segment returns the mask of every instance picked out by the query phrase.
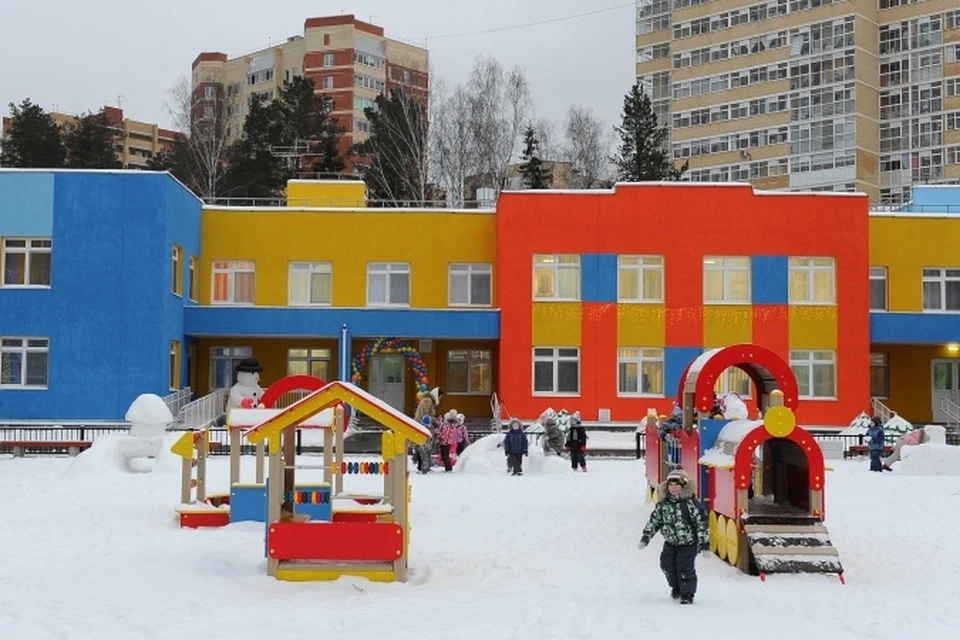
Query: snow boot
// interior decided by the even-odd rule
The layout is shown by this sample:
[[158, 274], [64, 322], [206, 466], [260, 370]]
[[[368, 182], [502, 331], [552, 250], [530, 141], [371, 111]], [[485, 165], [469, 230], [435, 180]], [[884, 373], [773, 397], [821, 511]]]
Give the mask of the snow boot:
[[688, 593], [681, 593], [680, 596], [680, 604], [692, 604], [694, 596]]
[[671, 598], [674, 600], [678, 600], [680, 597], [680, 593], [679, 589], [672, 589], [671, 592]]

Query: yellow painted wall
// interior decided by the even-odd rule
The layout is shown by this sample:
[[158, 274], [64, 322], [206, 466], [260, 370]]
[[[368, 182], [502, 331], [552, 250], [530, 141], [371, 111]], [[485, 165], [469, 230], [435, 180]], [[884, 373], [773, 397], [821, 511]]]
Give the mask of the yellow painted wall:
[[753, 307], [749, 305], [704, 305], [703, 310], [703, 346], [707, 349], [742, 343], [748, 343], [752, 341], [752, 327]]
[[836, 350], [838, 346], [837, 306], [790, 305], [789, 310], [789, 348], [794, 349], [801, 349], [812, 350], [816, 349], [831, 350]]
[[888, 217], [875, 215], [870, 217], [870, 266], [887, 267], [888, 310], [894, 312], [922, 312], [922, 268], [927, 267], [954, 267], [960, 264], [960, 220], [954, 218], [903, 217]]
[[572, 347], [581, 345], [582, 335], [582, 311], [580, 302], [545, 302], [532, 304], [532, 346]]
[[338, 345], [336, 340], [324, 339], [292, 338], [275, 339], [232, 337], [198, 339], [196, 349], [197, 395], [204, 395], [210, 392], [210, 355], [212, 347], [251, 347], [254, 355], [264, 369], [260, 374], [260, 386], [265, 389], [271, 384], [287, 375], [287, 355], [289, 349], [316, 348], [326, 348], [331, 350], [330, 372], [333, 379], [338, 378]]
[[665, 305], [617, 304], [617, 345], [625, 347], [664, 347], [666, 343]]
[[[411, 266], [411, 308], [446, 308], [448, 304], [448, 265], [452, 262], [496, 264], [496, 218], [492, 214], [437, 211], [362, 209], [335, 211], [302, 211], [280, 208], [249, 210], [204, 208], [202, 223], [200, 304], [210, 305], [213, 260], [251, 260], [256, 263], [255, 304], [259, 306], [286, 306], [288, 302], [288, 271], [290, 261], [331, 262], [333, 270], [333, 307], [366, 307], [367, 263], [372, 262], [408, 262]], [[494, 285], [492, 306], [496, 308], [496, 289]]]
[[949, 352], [945, 346], [871, 344], [871, 353], [886, 353], [888, 360], [888, 398], [883, 401], [886, 405], [909, 421], [923, 424], [933, 420], [932, 402], [932, 359], [956, 359], [959, 354]]
[[366, 189], [364, 181], [344, 180], [313, 181], [307, 180], [289, 180], [287, 186], [287, 206], [292, 207], [325, 207], [348, 208], [366, 208]]

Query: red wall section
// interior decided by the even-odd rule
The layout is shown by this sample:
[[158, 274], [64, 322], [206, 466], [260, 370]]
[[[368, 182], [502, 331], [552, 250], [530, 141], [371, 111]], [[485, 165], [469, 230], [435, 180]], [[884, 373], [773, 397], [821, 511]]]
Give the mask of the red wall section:
[[[580, 410], [582, 414], [596, 415], [600, 408], [607, 408], [600, 399], [610, 394], [605, 391], [612, 389], [617, 390], [617, 309], [615, 303], [582, 303], [581, 385], [581, 394], [580, 401], [575, 409], [567, 407], [569, 411]], [[540, 398], [533, 398], [534, 404]]]

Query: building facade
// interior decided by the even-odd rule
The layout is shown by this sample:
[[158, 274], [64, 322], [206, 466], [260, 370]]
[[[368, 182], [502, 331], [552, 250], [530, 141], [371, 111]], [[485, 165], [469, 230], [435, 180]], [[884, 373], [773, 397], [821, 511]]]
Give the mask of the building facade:
[[960, 179], [960, 8], [950, 0], [637, 0], [637, 77], [647, 90], [662, 121], [672, 127], [670, 146], [674, 160], [690, 162], [687, 179], [695, 181], [749, 181], [761, 189], [864, 192], [874, 203], [895, 204], [909, 202], [911, 185], [919, 183], [957, 183]]
[[221, 52], [203, 52], [198, 55], [192, 64], [192, 85], [195, 107], [194, 119], [206, 120], [223, 117], [228, 140], [240, 135], [252, 94], [258, 94], [271, 101], [285, 82], [301, 75], [313, 79], [317, 91], [333, 101], [333, 114], [345, 132], [341, 142], [341, 151], [369, 137], [370, 124], [365, 118], [364, 109], [373, 106], [376, 96], [397, 87], [426, 102], [429, 84], [429, 64], [427, 50], [385, 37], [382, 27], [358, 20], [353, 15], [307, 18], [302, 34], [293, 36], [277, 46], [232, 58]]

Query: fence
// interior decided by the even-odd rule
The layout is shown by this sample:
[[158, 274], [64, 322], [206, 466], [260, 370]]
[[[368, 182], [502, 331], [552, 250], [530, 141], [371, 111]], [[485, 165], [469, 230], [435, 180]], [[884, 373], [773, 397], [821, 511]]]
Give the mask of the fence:
[[192, 390], [189, 386], [173, 392], [161, 398], [166, 405], [175, 419], [179, 416], [182, 409], [192, 401]]

